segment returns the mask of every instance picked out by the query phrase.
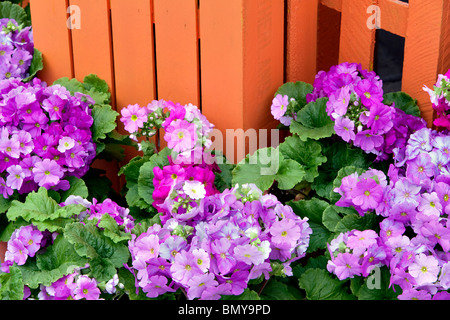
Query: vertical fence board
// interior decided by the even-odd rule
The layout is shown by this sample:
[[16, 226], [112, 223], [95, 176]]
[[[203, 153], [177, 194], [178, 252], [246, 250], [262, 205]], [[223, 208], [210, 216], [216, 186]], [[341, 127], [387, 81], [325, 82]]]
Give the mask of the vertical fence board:
[[[152, 13], [152, 7], [151, 0], [135, 0], [132, 6], [128, 2], [121, 0], [111, 0], [111, 16], [112, 38], [114, 57], [114, 71], [115, 87], [116, 107], [118, 112], [124, 108], [131, 104], [138, 104], [142, 107], [147, 106], [150, 102], [156, 98], [156, 85], [154, 61], [154, 47]], [[125, 147], [125, 163], [138, 154], [137, 150], [131, 147]], [[126, 134], [122, 122], [118, 121], [118, 131]], [[156, 140], [152, 138], [153, 143]]]
[[263, 129], [268, 129], [273, 128], [279, 123], [272, 118], [270, 111], [271, 102], [276, 91], [284, 82], [284, 1], [261, 0], [243, 1], [244, 9], [243, 25], [244, 39], [244, 128]]
[[54, 0], [30, 0], [31, 17], [33, 22], [33, 34], [35, 47], [43, 53], [43, 57], [44, 69], [39, 72], [38, 77], [42, 80], [50, 84], [57, 79], [63, 77], [73, 77], [73, 69], [71, 37], [70, 30], [67, 25], [68, 16], [67, 11], [68, 5], [68, 1]]
[[197, 0], [186, 0], [182, 1], [174, 0], [154, 0], [155, 29], [158, 87], [158, 98], [184, 104], [190, 103], [199, 106], [199, 74], [198, 51]]
[[287, 17], [286, 22], [287, 26], [286, 39], [286, 81], [290, 82], [295, 81], [303, 81], [313, 83], [317, 70], [317, 42], [318, 14], [319, 0], [287, 0]]
[[403, 72], [402, 90], [418, 100], [422, 116], [431, 127], [433, 118], [433, 111], [429, 96], [422, 88], [424, 84], [430, 87], [435, 84], [437, 78], [441, 40], [442, 40], [442, 28], [441, 24], [443, 15], [444, 2], [449, 0], [409, 0], [409, 16], [407, 32], [405, 42], [405, 54]]
[[[113, 57], [111, 39], [110, 7], [108, 0], [97, 0], [93, 1], [85, 0], [70, 0], [70, 5], [77, 5], [80, 9], [80, 29], [72, 29], [72, 40], [75, 78], [82, 81], [85, 76], [89, 74], [95, 74], [99, 77], [107, 82], [111, 93], [111, 99], [113, 107], [115, 107], [115, 92], [113, 70]], [[120, 183], [118, 175], [118, 165], [117, 161], [108, 162], [104, 160], [95, 160], [93, 167], [105, 170], [108, 177], [113, 182], [113, 187], [117, 192], [120, 188]]]
[[85, 76], [92, 73], [97, 75], [108, 83], [110, 89], [112, 94], [113, 105], [115, 105], [115, 96], [113, 70], [111, 36], [110, 15], [109, 0], [98, 0], [94, 1], [84, 0], [70, 0], [70, 5], [77, 5], [80, 9], [80, 13], [81, 20], [80, 29], [72, 28], [72, 40], [75, 78], [81, 81]]
[[339, 62], [356, 62], [360, 63], [364, 69], [373, 70], [374, 51], [375, 43], [375, 29], [368, 28], [367, 22], [370, 17], [370, 13], [367, 13], [367, 8], [375, 2], [372, 0], [362, 0], [358, 1], [350, 0], [342, 0], [342, 17], [341, 28], [340, 51]]
[[443, 17], [441, 27], [442, 27], [441, 34], [440, 55], [438, 67], [438, 72], [443, 74], [447, 72], [450, 68], [450, 1], [446, 1], [444, 4], [443, 13]]
[[[275, 123], [270, 113], [270, 105], [275, 91], [283, 82], [283, 56], [284, 8], [282, 2], [252, 0], [248, 1], [200, 0], [200, 20], [202, 99], [203, 114], [225, 135], [226, 129], [241, 129], [245, 131], [249, 129], [258, 129], [274, 127]], [[238, 156], [229, 160], [239, 161], [245, 154], [242, 135], [238, 135], [238, 143], [234, 145]], [[231, 142], [224, 139], [224, 143]]]
[[212, 124], [225, 135], [225, 129], [244, 128], [243, 74], [243, 40], [242, 25], [243, 21], [242, 10], [242, 1], [212, 0], [201, 0], [199, 21], [200, 25], [201, 71], [202, 112]]

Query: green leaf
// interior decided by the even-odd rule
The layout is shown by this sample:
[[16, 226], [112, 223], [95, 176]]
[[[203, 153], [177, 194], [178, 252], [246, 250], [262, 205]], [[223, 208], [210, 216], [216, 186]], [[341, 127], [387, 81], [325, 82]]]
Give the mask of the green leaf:
[[314, 252], [319, 249], [326, 249], [327, 242], [331, 234], [329, 230], [322, 224], [322, 219], [324, 212], [329, 205], [327, 202], [316, 198], [310, 200], [292, 201], [288, 202], [287, 205], [291, 206], [294, 212], [298, 215], [303, 218], [307, 217], [309, 219], [308, 222], [313, 232], [310, 237], [308, 252]]
[[113, 131], [116, 127], [116, 119], [119, 114], [110, 107], [112, 106], [104, 104], [106, 105], [95, 105], [92, 110], [92, 116], [94, 120], [91, 130], [92, 130], [93, 138], [94, 142], [95, 142], [101, 139], [105, 139], [107, 134]]
[[420, 110], [416, 99], [414, 99], [409, 95], [403, 92], [391, 92], [387, 93], [383, 96], [384, 98], [383, 103], [387, 105], [391, 105], [395, 102], [395, 107], [401, 109], [407, 114], [412, 115], [417, 117], [421, 117]]
[[111, 96], [107, 82], [105, 80], [101, 79], [95, 74], [91, 74], [86, 76], [83, 80], [84, 85], [83, 85], [85, 93], [89, 95], [97, 104], [101, 105], [106, 104], [110, 104], [110, 96]]
[[66, 191], [62, 191], [61, 194], [61, 198], [60, 203], [65, 202], [69, 196], [73, 195], [74, 196], [79, 196], [83, 198], [87, 198], [89, 194], [88, 189], [85, 183], [82, 179], [72, 176], [69, 177], [65, 179], [68, 180], [70, 184], [70, 188]]
[[48, 219], [56, 211], [60, 208], [59, 204], [54, 200], [48, 196], [47, 190], [42, 187], [36, 192], [31, 192], [26, 198], [25, 202], [23, 203], [16, 200], [13, 201], [10, 208], [7, 213], [7, 216], [10, 221], [13, 221], [20, 217], [27, 221], [34, 219], [38, 221], [42, 221]]
[[286, 138], [284, 142], [280, 144], [279, 149], [281, 153], [285, 159], [290, 159], [294, 160], [303, 166], [305, 170], [305, 175], [304, 179], [308, 182], [313, 182], [315, 178], [319, 175], [318, 168], [321, 164], [326, 162], [327, 158], [322, 154], [322, 148], [320, 144], [315, 141], [308, 139], [305, 141], [301, 140], [298, 136], [291, 136]]
[[298, 290], [295, 290], [290, 286], [282, 282], [277, 280], [274, 278], [270, 278], [261, 295], [261, 300], [297, 300], [301, 292], [294, 292]]
[[9, 273], [0, 273], [0, 300], [22, 300], [24, 295], [24, 286], [23, 281], [22, 274], [17, 266], [9, 266]]
[[43, 59], [42, 54], [38, 49], [34, 48], [33, 58], [32, 59], [31, 64], [28, 70], [29, 76], [24, 79], [23, 78], [23, 82], [28, 82], [32, 80], [36, 75], [39, 71], [43, 70], [44, 66], [43, 65]]
[[260, 300], [260, 298], [258, 295], [258, 293], [248, 288], [246, 288], [243, 293], [237, 296], [235, 295], [226, 295], [222, 296], [222, 300]]
[[280, 87], [279, 88], [275, 94], [275, 96], [279, 94], [283, 95], [287, 95], [290, 99], [293, 98], [296, 100], [300, 107], [301, 108], [307, 104], [306, 99], [307, 94], [312, 93], [313, 91], [313, 87], [311, 84], [303, 82], [289, 82], [284, 84]]
[[325, 157], [327, 157], [327, 162], [323, 163], [319, 168], [319, 174], [311, 185], [313, 190], [315, 190], [319, 196], [329, 199], [333, 189], [333, 183], [340, 169], [347, 166], [353, 166], [367, 170], [373, 162], [373, 156], [365, 154], [360, 148], [354, 148], [350, 146], [342, 140], [327, 139], [320, 142], [322, 146], [322, 152]]
[[19, 267], [23, 275], [24, 284], [32, 288], [38, 288], [40, 284], [48, 286], [57, 280], [66, 275], [73, 273], [76, 268], [84, 267], [88, 260], [79, 256], [74, 249], [73, 245], [68, 242], [61, 234], [55, 240], [52, 246], [48, 247], [45, 252], [36, 256], [36, 260], [29, 259], [25, 265]]
[[377, 230], [378, 226], [377, 216], [374, 214], [368, 214], [361, 216], [358, 214], [351, 214], [345, 216], [336, 224], [335, 231], [337, 233], [344, 233], [348, 231], [354, 230], [358, 230], [363, 231], [369, 229]]
[[130, 255], [127, 246], [123, 244], [116, 244], [96, 227], [89, 223], [84, 224], [78, 223], [73, 223], [65, 226], [64, 234], [68, 241], [73, 245], [76, 252], [81, 256], [95, 261], [96, 266], [98, 266], [98, 271], [91, 264], [91, 272], [96, 275], [99, 282], [108, 280], [112, 278], [115, 271], [110, 267], [113, 266], [120, 268], [128, 261]]
[[396, 285], [396, 293], [390, 285], [390, 280], [391, 274], [388, 267], [384, 266], [380, 268], [376, 267], [368, 277], [364, 279], [364, 282], [356, 294], [360, 300], [397, 300], [398, 295], [401, 294], [401, 289]]
[[3, 1], [5, 2], [0, 2], [0, 19], [7, 18], [16, 20], [19, 26], [23, 23], [23, 26], [28, 26], [30, 25], [28, 19], [28, 17], [24, 9], [20, 6], [16, 4], [14, 4], [8, 1]]
[[337, 224], [339, 223], [342, 218], [339, 214], [335, 208], [335, 206], [328, 206], [323, 213], [322, 222], [323, 224], [329, 231], [334, 232]]
[[310, 300], [355, 300], [356, 298], [354, 295], [350, 294], [344, 286], [345, 282], [332, 277], [328, 271], [321, 269], [309, 269], [303, 273], [299, 280], [299, 286], [306, 291], [307, 299]]
[[75, 78], [71, 79], [67, 77], [63, 77], [58, 79], [53, 82], [53, 85], [60, 85], [64, 87], [73, 95], [77, 92], [84, 93], [84, 88], [82, 83], [76, 79]]
[[290, 128], [291, 132], [298, 135], [305, 142], [308, 138], [316, 140], [324, 138], [331, 137], [335, 132], [334, 127], [334, 123], [328, 115], [326, 111], [326, 104], [328, 100], [327, 98], [320, 98], [315, 101], [308, 104], [297, 113], [297, 120], [292, 122]]
[[129, 233], [124, 232], [120, 230], [118, 225], [114, 218], [112, 217], [107, 213], [103, 214], [100, 221], [98, 225], [98, 227], [103, 229], [104, 234], [111, 239], [114, 243], [118, 243], [118, 242], [131, 240], [131, 234]]
[[249, 155], [234, 168], [232, 174], [233, 177], [232, 182], [233, 185], [240, 184], [254, 183], [257, 187], [264, 191], [269, 189], [276, 180], [278, 183], [278, 187], [283, 190], [287, 190], [292, 188], [303, 180], [305, 173], [303, 166], [293, 160], [283, 158], [277, 147], [277, 149], [270, 147], [257, 150], [253, 155]]

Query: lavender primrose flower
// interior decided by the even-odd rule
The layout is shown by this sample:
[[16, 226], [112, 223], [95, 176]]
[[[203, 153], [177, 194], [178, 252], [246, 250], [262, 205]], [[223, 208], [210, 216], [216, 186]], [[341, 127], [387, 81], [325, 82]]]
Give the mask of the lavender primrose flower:
[[[155, 297], [168, 292], [172, 292], [181, 287], [189, 299], [217, 299], [224, 295], [239, 295], [247, 288], [249, 280], [262, 276], [266, 278], [273, 271], [271, 264], [278, 260], [285, 264], [281, 269], [290, 275], [290, 262], [304, 256], [308, 246], [311, 230], [306, 219], [301, 219], [293, 213], [291, 207], [283, 206], [275, 197], [265, 196], [254, 185], [243, 185], [220, 193], [206, 194], [196, 192], [186, 198], [186, 207], [194, 205], [191, 210], [195, 210], [196, 214], [186, 219], [185, 214], [180, 215], [178, 206], [167, 206], [163, 208], [169, 216], [162, 220], [162, 226], [156, 225], [149, 227], [147, 231], [129, 241], [129, 248], [132, 258], [132, 267], [129, 268], [136, 277], [136, 283], [150, 297]], [[151, 278], [156, 276], [165, 277], [153, 279], [160, 281], [157, 288]], [[183, 188], [179, 188], [178, 194], [185, 196]]]

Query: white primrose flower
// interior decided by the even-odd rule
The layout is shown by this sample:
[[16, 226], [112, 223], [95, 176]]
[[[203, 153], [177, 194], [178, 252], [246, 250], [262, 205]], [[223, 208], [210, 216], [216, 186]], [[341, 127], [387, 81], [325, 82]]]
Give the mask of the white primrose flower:
[[186, 181], [183, 186], [183, 190], [187, 196], [188, 195], [191, 199], [198, 200], [204, 198], [206, 194], [206, 190], [203, 184], [203, 183], [193, 180], [195, 181]]

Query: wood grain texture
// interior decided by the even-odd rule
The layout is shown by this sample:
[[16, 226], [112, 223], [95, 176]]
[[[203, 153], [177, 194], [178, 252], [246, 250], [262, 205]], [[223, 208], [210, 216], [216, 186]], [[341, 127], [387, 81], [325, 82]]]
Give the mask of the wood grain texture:
[[54, 81], [62, 77], [67, 77], [72, 78], [74, 75], [73, 67], [72, 46], [71, 34], [70, 30], [67, 26], [68, 14], [67, 15], [68, 1], [62, 0], [30, 0], [31, 17], [33, 22], [33, 34], [35, 47], [41, 51], [43, 55], [43, 59], [44, 69], [38, 73], [38, 77], [42, 80], [50, 84]]
[[155, 38], [157, 65], [158, 98], [184, 104], [190, 103], [199, 106], [200, 101], [199, 92], [200, 88], [199, 77], [198, 27], [197, 18], [197, 11], [198, 7], [197, 0], [154, 0]]
[[376, 29], [367, 28], [367, 22], [370, 17], [370, 13], [367, 13], [367, 8], [375, 3], [374, 0], [362, 0], [358, 1], [346, 0], [342, 0], [342, 13], [341, 30], [340, 47], [339, 62], [355, 62], [360, 63], [364, 69], [373, 70], [374, 53], [375, 43], [375, 35]]
[[436, 83], [438, 73], [440, 52], [443, 36], [443, 29], [441, 25], [444, 11], [444, 3], [448, 0], [410, 0], [409, 5], [409, 18], [407, 32], [405, 42], [405, 56], [403, 70], [402, 90], [418, 100], [422, 116], [431, 128], [433, 117], [433, 110], [428, 93], [423, 91], [423, 86], [426, 85], [430, 87]]
[[312, 83], [317, 72], [317, 58], [318, 14], [319, 0], [287, 0], [286, 37], [286, 82], [301, 81]]

